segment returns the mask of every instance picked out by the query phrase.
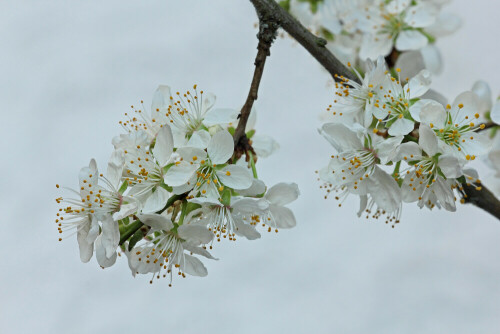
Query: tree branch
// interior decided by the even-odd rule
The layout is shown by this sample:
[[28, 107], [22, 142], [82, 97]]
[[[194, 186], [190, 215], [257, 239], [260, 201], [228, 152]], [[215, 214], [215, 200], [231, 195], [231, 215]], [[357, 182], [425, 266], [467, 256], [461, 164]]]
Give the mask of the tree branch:
[[480, 190], [476, 189], [476, 186], [464, 184], [463, 187], [463, 203], [470, 203], [484, 210], [500, 220], [500, 202], [496, 197], [490, 190], [483, 186], [481, 186]]
[[[273, 0], [250, 0], [254, 6], [258, 14], [261, 26], [263, 16], [270, 22], [275, 22], [285, 30], [315, 58], [332, 76], [334, 80], [339, 76], [346, 77], [359, 83], [359, 79], [340, 62], [329, 50], [325, 48], [327, 41], [314, 35], [310, 32], [298, 21], [294, 18], [276, 2]], [[477, 190], [476, 187], [464, 184], [462, 192], [464, 203], [470, 203], [484, 210], [500, 220], [500, 202], [493, 193], [483, 186], [481, 190]], [[256, 60], [256, 69], [249, 95], [241, 113], [241, 119], [238, 126], [239, 132], [235, 133], [235, 144], [239, 142], [243, 137], [247, 119], [254, 101], [257, 97], [257, 91], [260, 78], [262, 74], [263, 62], [259, 71], [259, 55], [261, 52], [260, 47]], [[398, 54], [391, 54], [390, 62], [395, 62]], [[492, 123], [487, 123], [485, 129], [496, 126]], [[259, 46], [261, 46], [261, 40], [259, 36]]]
[[273, 0], [250, 0], [259, 14], [269, 16], [276, 22], [286, 31], [314, 57], [331, 75], [334, 79], [338, 76], [342, 76], [358, 82], [358, 80], [355, 75], [349, 70], [325, 47], [328, 42], [324, 39], [316, 36], [309, 31], [277, 3]]
[[240, 112], [238, 125], [233, 136], [235, 147], [235, 157], [238, 158], [244, 153], [248, 151], [253, 151], [245, 133], [246, 125], [254, 102], [258, 97], [258, 90], [263, 73], [266, 60], [270, 53], [270, 48], [277, 35], [278, 23], [266, 12], [262, 12], [256, 11], [259, 18], [259, 32], [257, 35], [259, 42], [257, 48], [258, 51], [254, 62], [255, 66], [254, 74], [246, 101]]

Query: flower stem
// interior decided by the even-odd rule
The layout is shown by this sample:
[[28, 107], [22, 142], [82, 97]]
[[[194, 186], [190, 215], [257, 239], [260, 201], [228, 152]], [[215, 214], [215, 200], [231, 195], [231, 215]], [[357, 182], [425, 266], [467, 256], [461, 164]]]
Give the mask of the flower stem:
[[247, 153], [249, 155], [250, 163], [254, 178], [257, 179], [258, 179], [258, 177], [257, 172], [253, 155], [249, 150]]

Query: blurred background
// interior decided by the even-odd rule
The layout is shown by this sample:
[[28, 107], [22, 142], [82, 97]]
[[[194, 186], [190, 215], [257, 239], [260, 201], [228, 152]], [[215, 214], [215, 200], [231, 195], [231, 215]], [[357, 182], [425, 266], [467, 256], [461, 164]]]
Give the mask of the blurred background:
[[[206, 278], [175, 279], [172, 289], [162, 280], [149, 285], [149, 276], [133, 278], [124, 257], [112, 268], [102, 270], [93, 258], [87, 265], [80, 262], [76, 236], [61, 242], [53, 221], [58, 207], [53, 199], [66, 193], [56, 190], [55, 183], [76, 188], [79, 170], [94, 156], [103, 170], [112, 151], [111, 138], [122, 131], [118, 124], [130, 107], [143, 99], [147, 107], [158, 84], [167, 84], [182, 91], [194, 84], [217, 95], [217, 106], [239, 108], [245, 100], [251, 79], [256, 48], [256, 15], [249, 1], [222, 0], [148, 1], [27, 1], [1, 0], [0, 5], [0, 62], [1, 134], [0, 195], [1, 217], [0, 333], [131, 333], [135, 332], [214, 333], [500, 333], [500, 222], [473, 206], [460, 206], [457, 212], [419, 210], [415, 205], [405, 205], [401, 223], [394, 229], [380, 221], [357, 219], [358, 200], [351, 198], [340, 209], [332, 198], [325, 201], [314, 171], [327, 164], [332, 148], [318, 135], [319, 115], [332, 100], [328, 74], [291, 38], [278, 38], [270, 53], [256, 106], [258, 111], [257, 132], [272, 135], [282, 145], [277, 154], [258, 162], [259, 174], [269, 185], [282, 181], [297, 181], [302, 195], [292, 206], [299, 224], [295, 229], [263, 234], [261, 240], [218, 244], [213, 253], [220, 261], [204, 261], [210, 273]], [[454, 0], [447, 9], [463, 18], [465, 24], [456, 34], [438, 41], [446, 65], [443, 74], [435, 79], [433, 87], [452, 99], [480, 78], [489, 82], [495, 95], [500, 91], [498, 2]], [[484, 177], [490, 172], [479, 166]]]

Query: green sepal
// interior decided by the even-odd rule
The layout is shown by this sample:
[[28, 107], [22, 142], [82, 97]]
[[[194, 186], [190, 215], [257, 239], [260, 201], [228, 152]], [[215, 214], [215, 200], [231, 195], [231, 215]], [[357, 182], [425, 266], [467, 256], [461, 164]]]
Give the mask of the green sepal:
[[321, 34], [325, 39], [330, 41], [334, 41], [335, 37], [333, 33], [331, 33], [328, 29], [324, 28], [321, 28]]
[[162, 181], [160, 184], [161, 187], [169, 192], [172, 192], [173, 190], [173, 188], [167, 185]]
[[291, 10], [290, 9], [290, 0], [281, 0], [283, 1], [279, 1], [279, 5], [287, 11]]
[[128, 182], [125, 180], [120, 187], [118, 192], [121, 194], [123, 194], [126, 190], [128, 187]]
[[231, 126], [232, 127], [228, 127], [227, 130], [232, 136], [234, 136], [235, 130], [235, 128]]
[[231, 200], [231, 190], [228, 188], [224, 188], [221, 195], [221, 200], [222, 204], [226, 206], [230, 206]]
[[120, 228], [119, 226], [120, 234], [120, 238], [119, 245], [121, 245], [126, 241], [133, 235], [144, 225], [141, 221], [137, 220], [126, 226], [124, 225], [123, 224]]
[[128, 251], [130, 252], [137, 243], [138, 242], [144, 237], [144, 233], [140, 227], [132, 236], [129, 240], [128, 247]]
[[166, 174], [170, 168], [174, 165], [174, 163], [170, 163], [163, 167], [163, 174]]
[[246, 133], [247, 138], [250, 139], [254, 136], [255, 132], [255, 130], [253, 129], [247, 132]]

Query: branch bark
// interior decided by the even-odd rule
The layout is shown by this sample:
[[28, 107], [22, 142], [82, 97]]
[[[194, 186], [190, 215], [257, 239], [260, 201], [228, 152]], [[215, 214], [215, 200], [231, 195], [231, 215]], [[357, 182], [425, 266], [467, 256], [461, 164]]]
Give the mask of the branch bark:
[[256, 11], [259, 18], [259, 32], [257, 35], [259, 41], [257, 48], [258, 51], [254, 62], [255, 68], [253, 77], [248, 95], [244, 105], [241, 110], [239, 117], [239, 121], [233, 137], [235, 146], [235, 157], [238, 158], [244, 153], [248, 151], [255, 153], [252, 148], [245, 133], [246, 125], [253, 105], [258, 96], [258, 91], [263, 73], [266, 60], [270, 53], [270, 48], [277, 35], [277, 31], [279, 27], [278, 23], [273, 18], [269, 13]]
[[358, 82], [357, 77], [349, 70], [326, 48], [327, 42], [325, 39], [316, 36], [309, 31], [298, 21], [285, 10], [274, 0], [250, 0], [259, 14], [268, 16], [277, 23], [300, 44], [329, 72], [334, 79], [338, 76], [342, 76]]
[[500, 220], [500, 202], [496, 197], [490, 190], [483, 186], [482, 185], [480, 190], [477, 190], [475, 186], [471, 185], [463, 184], [463, 199], [465, 203], [470, 203], [484, 210]]
[[[275, 23], [281, 27], [309, 52], [331, 75], [334, 80], [339, 76], [348, 78], [359, 83], [359, 79], [340, 62], [326, 47], [327, 41], [314, 35], [305, 28], [299, 21], [294, 18], [274, 0], [250, 0], [254, 6], [258, 14], [261, 25], [263, 16], [267, 21]], [[478, 190], [473, 186], [464, 184], [462, 193], [464, 202], [472, 204], [484, 210], [500, 220], [500, 202], [490, 190], [483, 186]], [[263, 65], [259, 70], [259, 54], [261, 53], [260, 48], [256, 59], [256, 69], [247, 101], [241, 112], [242, 118], [238, 126], [239, 130], [238, 135], [235, 134], [235, 144], [240, 142], [240, 138], [246, 138], [246, 136], [242, 136], [253, 102], [257, 99], [257, 91], [259, 82], [262, 75]], [[485, 128], [490, 128], [495, 125], [489, 122]], [[259, 36], [259, 47], [261, 44], [261, 40]], [[247, 118], [243, 122], [243, 115]]]

